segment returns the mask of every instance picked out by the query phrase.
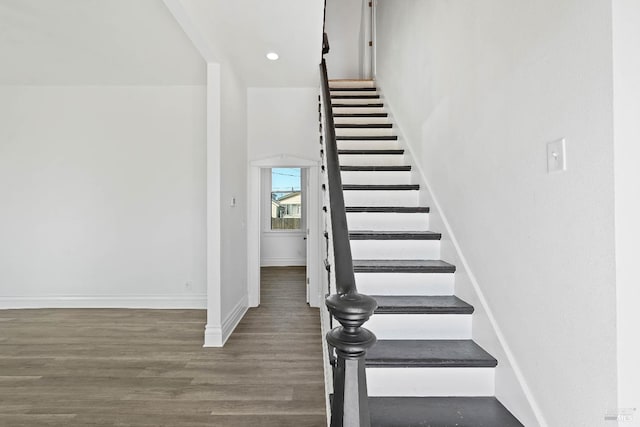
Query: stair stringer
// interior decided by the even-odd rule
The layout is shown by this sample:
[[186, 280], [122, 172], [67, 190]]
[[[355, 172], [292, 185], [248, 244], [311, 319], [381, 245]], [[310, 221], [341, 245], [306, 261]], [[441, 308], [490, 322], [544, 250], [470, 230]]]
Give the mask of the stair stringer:
[[420, 206], [430, 206], [430, 230], [437, 230], [442, 233], [441, 246], [441, 259], [445, 259], [456, 266], [455, 283], [455, 295], [474, 306], [472, 338], [498, 360], [498, 365], [495, 370], [495, 395], [506, 408], [512, 413], [527, 427], [549, 427], [547, 423], [507, 341], [479, 284], [468, 263], [434, 191], [426, 177], [422, 167], [415, 157], [412, 142], [406, 139], [401, 122], [396, 119], [392, 102], [384, 94], [384, 88], [378, 79], [376, 83], [378, 92], [388, 114], [389, 121], [396, 129], [399, 147], [405, 149], [405, 157], [412, 166], [412, 182], [420, 183], [419, 198]]

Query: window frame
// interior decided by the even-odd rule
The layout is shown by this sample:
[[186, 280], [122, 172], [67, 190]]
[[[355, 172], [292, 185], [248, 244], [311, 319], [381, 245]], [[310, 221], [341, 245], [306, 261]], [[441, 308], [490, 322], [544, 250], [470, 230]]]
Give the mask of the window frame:
[[[293, 166], [290, 167], [280, 166], [279, 167], [265, 168], [262, 169], [262, 184], [261, 188], [263, 203], [263, 209], [264, 213], [261, 216], [262, 232], [267, 233], [273, 233], [296, 234], [306, 235], [307, 225], [307, 217], [306, 213], [307, 195], [308, 168]], [[272, 173], [273, 169], [300, 169], [300, 178], [301, 182], [300, 187], [301, 198], [300, 213], [301, 220], [299, 229], [271, 229], [271, 211], [272, 179]]]

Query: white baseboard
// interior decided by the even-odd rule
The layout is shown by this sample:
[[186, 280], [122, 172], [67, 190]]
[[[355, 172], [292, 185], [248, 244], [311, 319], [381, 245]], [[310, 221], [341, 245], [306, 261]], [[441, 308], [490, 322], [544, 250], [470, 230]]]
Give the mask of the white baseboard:
[[115, 308], [138, 309], [207, 309], [207, 298], [205, 294], [196, 294], [194, 295], [124, 295], [102, 296], [62, 296], [26, 297], [0, 296], [0, 309], [27, 309], [50, 308]]
[[203, 347], [222, 347], [224, 343], [222, 337], [222, 328], [219, 326], [207, 324], [205, 328], [205, 332], [204, 343]]
[[248, 299], [246, 294], [236, 305], [224, 320], [221, 326], [206, 324], [205, 333], [204, 347], [222, 347], [231, 335], [248, 310]]
[[248, 299], [246, 294], [233, 309], [229, 314], [224, 320], [222, 324], [222, 333], [223, 345], [227, 341], [230, 336], [244, 316], [248, 310]]

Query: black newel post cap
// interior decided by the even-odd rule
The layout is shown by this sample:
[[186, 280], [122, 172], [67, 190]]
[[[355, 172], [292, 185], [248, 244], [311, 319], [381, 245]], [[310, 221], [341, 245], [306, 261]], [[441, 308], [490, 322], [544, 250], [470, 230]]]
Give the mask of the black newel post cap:
[[377, 303], [375, 299], [367, 295], [360, 294], [356, 292], [341, 294], [333, 294], [326, 298], [325, 303], [332, 315], [346, 328], [358, 328], [369, 319], [377, 307]]

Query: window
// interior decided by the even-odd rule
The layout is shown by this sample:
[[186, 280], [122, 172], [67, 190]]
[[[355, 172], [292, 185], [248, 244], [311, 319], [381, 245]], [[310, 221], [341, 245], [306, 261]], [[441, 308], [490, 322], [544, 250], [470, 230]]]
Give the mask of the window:
[[301, 168], [273, 168], [271, 171], [271, 230], [302, 230], [302, 190]]

